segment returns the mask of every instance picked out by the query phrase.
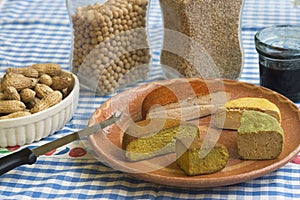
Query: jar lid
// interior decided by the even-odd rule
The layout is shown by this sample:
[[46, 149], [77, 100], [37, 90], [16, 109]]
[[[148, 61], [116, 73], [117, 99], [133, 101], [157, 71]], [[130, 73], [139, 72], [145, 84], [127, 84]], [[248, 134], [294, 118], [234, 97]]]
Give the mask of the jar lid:
[[258, 53], [267, 57], [278, 59], [296, 59], [300, 58], [300, 26], [290, 25], [279, 25], [265, 28], [257, 32], [255, 36], [255, 43], [256, 49]]

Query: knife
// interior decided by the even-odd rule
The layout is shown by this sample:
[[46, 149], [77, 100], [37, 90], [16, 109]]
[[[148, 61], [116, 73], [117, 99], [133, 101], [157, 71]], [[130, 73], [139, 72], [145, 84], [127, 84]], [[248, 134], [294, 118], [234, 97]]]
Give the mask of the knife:
[[110, 117], [110, 118], [87, 128], [67, 135], [55, 140], [48, 143], [32, 149], [26, 148], [1, 158], [0, 159], [0, 176], [5, 173], [19, 166], [26, 164], [32, 164], [36, 162], [37, 158], [41, 155], [43, 155], [52, 150], [65, 145], [71, 142], [79, 139], [89, 135], [98, 131], [114, 123], [120, 119], [122, 115], [122, 113], [120, 113], [117, 117], [115, 113]]

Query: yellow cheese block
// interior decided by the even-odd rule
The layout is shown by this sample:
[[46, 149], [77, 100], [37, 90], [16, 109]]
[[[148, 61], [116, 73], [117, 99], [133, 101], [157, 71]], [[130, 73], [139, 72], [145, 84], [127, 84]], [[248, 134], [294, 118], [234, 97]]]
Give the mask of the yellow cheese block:
[[156, 118], [152, 119], [147, 119], [130, 125], [124, 134], [122, 141], [122, 147], [125, 152], [125, 156], [128, 161], [137, 161], [147, 159], [158, 156], [166, 154], [175, 152], [175, 146], [176, 138], [184, 137], [188, 136], [195, 137], [200, 137], [199, 130], [198, 126], [188, 123], [181, 123], [181, 121], [173, 119]]
[[214, 119], [214, 123], [216, 127], [224, 129], [229, 129], [236, 130], [239, 128], [242, 115], [244, 111], [251, 111], [249, 110], [265, 113], [275, 118], [280, 124], [281, 122], [281, 114], [279, 108], [273, 103], [268, 100], [263, 98], [249, 97], [242, 97], [244, 98], [240, 98], [229, 101], [219, 108], [215, 114]]

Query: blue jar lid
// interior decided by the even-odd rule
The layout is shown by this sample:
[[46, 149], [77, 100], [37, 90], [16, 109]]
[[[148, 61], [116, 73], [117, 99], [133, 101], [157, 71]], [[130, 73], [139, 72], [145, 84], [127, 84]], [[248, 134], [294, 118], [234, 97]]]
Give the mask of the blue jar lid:
[[255, 36], [255, 44], [257, 52], [262, 55], [268, 57], [276, 59], [300, 59], [300, 26], [290, 25], [279, 25], [265, 28], [257, 32]]

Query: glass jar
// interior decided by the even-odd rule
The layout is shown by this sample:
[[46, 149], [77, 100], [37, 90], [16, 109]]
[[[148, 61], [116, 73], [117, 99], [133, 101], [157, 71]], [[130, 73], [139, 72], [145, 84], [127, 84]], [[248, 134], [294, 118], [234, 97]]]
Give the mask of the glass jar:
[[147, 78], [150, 66], [151, 57], [149, 47], [146, 28], [146, 21], [148, 4], [148, 0], [109, 0], [105, 1], [101, 0], [67, 0], [67, 8], [69, 13], [72, 29], [72, 48], [70, 61], [72, 70], [79, 78], [81, 85], [102, 95], [108, 94], [114, 92], [118, 87], [130, 84], [142, 79]]
[[282, 94], [289, 98], [293, 101], [298, 102], [300, 101], [300, 33], [300, 26], [288, 25], [281, 25], [277, 26], [268, 27], [259, 31], [255, 36], [255, 43], [256, 49], [259, 55], [260, 83], [263, 86], [269, 88]]
[[208, 0], [194, 1], [170, 0], [160, 0], [160, 3], [163, 15], [164, 27], [164, 32], [163, 47], [161, 55], [161, 63], [174, 69], [186, 77], [220, 78], [235, 79], [239, 79], [243, 65], [243, 51], [241, 43], [241, 36], [240, 32], [241, 22], [241, 16], [244, 0], [229, 0], [223, 1], [219, 0], [215, 1]]

